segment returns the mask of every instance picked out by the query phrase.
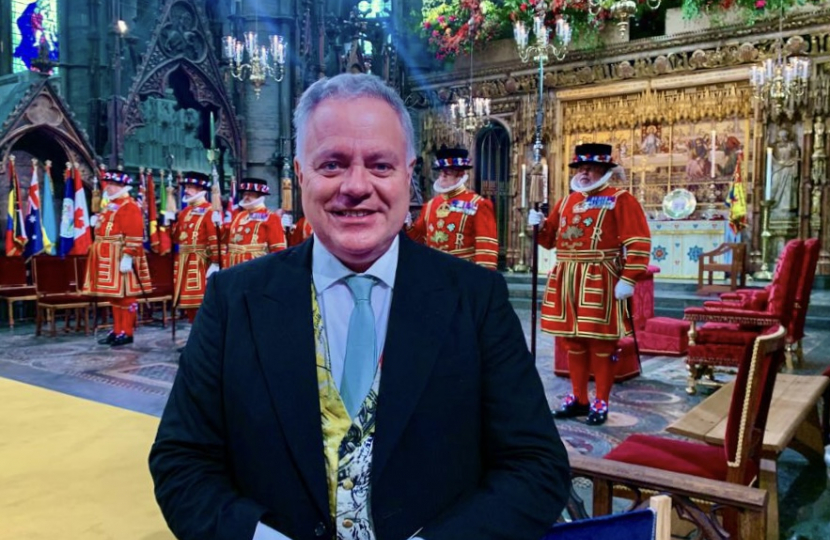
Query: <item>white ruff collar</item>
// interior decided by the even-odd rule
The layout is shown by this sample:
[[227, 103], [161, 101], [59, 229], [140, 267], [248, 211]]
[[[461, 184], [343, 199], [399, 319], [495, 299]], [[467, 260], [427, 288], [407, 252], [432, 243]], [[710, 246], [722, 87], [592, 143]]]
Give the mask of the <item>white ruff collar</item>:
[[246, 210], [252, 209], [260, 206], [264, 206], [264, 196], [261, 196], [256, 199], [247, 203], [243, 201], [239, 201], [239, 206]]
[[185, 195], [182, 199], [183, 203], [190, 204], [196, 202], [201, 198], [207, 197], [206, 196], [206, 192], [204, 191], [200, 191], [200, 192], [190, 197], [189, 197]]
[[448, 193], [453, 191], [461, 187], [467, 182], [468, 178], [468, 174], [466, 172], [457, 182], [449, 187], [442, 187], [438, 185], [438, 181], [436, 180], [433, 185], [434, 192], [441, 194]]
[[577, 184], [576, 179], [578, 175], [574, 175], [571, 180], [570, 185], [571, 189], [576, 192], [583, 193], [588, 193], [596, 190], [604, 186], [610, 180], [614, 173], [613, 168], [604, 175], [594, 183], [588, 186], [581, 186]]

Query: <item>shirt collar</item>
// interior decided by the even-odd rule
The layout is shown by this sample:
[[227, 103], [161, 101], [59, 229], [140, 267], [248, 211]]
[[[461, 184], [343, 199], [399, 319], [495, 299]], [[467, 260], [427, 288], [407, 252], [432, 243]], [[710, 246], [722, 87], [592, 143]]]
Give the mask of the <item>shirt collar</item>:
[[[356, 273], [349, 269], [328, 250], [318, 238], [314, 235], [312, 250], [312, 276], [317, 292], [321, 293], [340, 280]], [[369, 275], [376, 278], [389, 288], [393, 288], [397, 268], [400, 238], [396, 236], [389, 248], [363, 275]]]

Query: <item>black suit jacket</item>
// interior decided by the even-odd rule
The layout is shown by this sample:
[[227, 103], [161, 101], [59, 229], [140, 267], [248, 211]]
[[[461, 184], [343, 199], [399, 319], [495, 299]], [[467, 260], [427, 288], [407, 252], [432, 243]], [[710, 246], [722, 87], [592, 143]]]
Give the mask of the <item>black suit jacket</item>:
[[[562, 511], [570, 486], [568, 458], [555, 427], [517, 316], [508, 302], [506, 285], [501, 275], [412, 242], [402, 235], [384, 354], [371, 476], [371, 511], [378, 540], [403, 540], [416, 533], [428, 540], [455, 539], [537, 540]], [[294, 540], [334, 537], [335, 526], [329, 514], [311, 310], [311, 240], [299, 246], [214, 274], [180, 362], [179, 370], [149, 460], [157, 499], [172, 531], [181, 539], [250, 539], [260, 519]]]

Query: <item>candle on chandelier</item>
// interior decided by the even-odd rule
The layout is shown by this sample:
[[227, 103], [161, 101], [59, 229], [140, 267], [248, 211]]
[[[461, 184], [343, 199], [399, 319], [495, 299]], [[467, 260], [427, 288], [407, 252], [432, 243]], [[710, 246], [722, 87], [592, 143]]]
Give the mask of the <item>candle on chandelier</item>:
[[522, 163], [521, 170], [521, 207], [524, 208], [527, 206], [526, 195], [526, 165]]
[[711, 133], [711, 147], [710, 151], [711, 155], [710, 174], [711, 178], [715, 178], [716, 174], [715, 170], [716, 152], [716, 132], [714, 129]]
[[772, 147], [767, 147], [766, 156], [766, 176], [764, 196], [764, 200], [767, 201], [771, 200], [772, 194], [772, 186], [773, 164], [773, 151]]

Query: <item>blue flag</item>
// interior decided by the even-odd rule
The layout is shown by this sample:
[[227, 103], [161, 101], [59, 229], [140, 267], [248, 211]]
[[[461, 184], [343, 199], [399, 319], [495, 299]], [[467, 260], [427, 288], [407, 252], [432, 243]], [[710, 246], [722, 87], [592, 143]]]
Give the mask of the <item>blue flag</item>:
[[45, 237], [45, 241], [49, 241], [49, 247], [44, 246], [44, 252], [54, 256], [56, 252], [55, 242], [58, 238], [58, 228], [55, 210], [52, 181], [50, 172], [50, 168], [47, 161], [47, 165], [44, 171], [44, 175], [41, 190], [42, 195], [41, 202], [41, 219]]

